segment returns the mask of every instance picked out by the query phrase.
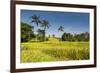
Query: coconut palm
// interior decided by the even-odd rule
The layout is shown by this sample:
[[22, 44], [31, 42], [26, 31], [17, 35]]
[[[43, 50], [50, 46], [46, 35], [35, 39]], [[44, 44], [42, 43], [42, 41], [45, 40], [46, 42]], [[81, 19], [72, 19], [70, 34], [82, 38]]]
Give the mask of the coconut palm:
[[39, 24], [40, 22], [41, 24], [40, 17], [41, 16], [34, 15], [32, 16], [31, 17], [32, 21], [30, 22], [35, 23], [36, 23], [37, 27]]
[[59, 26], [58, 31], [63, 32], [64, 32], [64, 27], [63, 26]]
[[61, 25], [58, 29], [58, 31], [64, 32], [64, 27], [62, 26]]
[[37, 33], [38, 31], [38, 36], [37, 36], [40, 41], [44, 41], [43, 34], [44, 34], [44, 30], [42, 29], [38, 29]]
[[41, 23], [41, 27], [45, 28], [44, 29], [43, 37], [45, 41], [45, 33], [47, 32], [45, 32], [48, 27], [49, 29], [50, 25], [48, 21], [48, 20], [43, 20]]
[[[30, 22], [35, 23], [36, 23], [37, 27], [39, 24], [40, 22], [41, 24], [40, 17], [41, 16], [34, 15], [32, 16], [31, 17], [32, 21]], [[37, 40], [37, 36], [36, 34], [36, 38]]]

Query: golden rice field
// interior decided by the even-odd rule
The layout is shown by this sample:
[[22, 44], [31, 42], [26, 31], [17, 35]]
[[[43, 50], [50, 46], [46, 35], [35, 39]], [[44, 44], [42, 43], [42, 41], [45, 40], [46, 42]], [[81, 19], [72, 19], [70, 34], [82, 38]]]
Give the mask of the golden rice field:
[[21, 43], [21, 63], [34, 62], [42, 62], [57, 61], [61, 61], [76, 60], [85, 60], [89, 59], [89, 42], [63, 42], [58, 40], [54, 38], [49, 38], [49, 41], [41, 42], [31, 42]]

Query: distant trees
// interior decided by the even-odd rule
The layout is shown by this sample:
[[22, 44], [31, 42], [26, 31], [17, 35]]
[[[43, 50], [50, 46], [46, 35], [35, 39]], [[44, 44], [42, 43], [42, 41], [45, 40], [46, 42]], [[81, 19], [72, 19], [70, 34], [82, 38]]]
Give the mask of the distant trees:
[[64, 27], [62, 26], [61, 25], [58, 29], [58, 31], [63, 32], [63, 33], [60, 40], [65, 41], [89, 41], [89, 33], [88, 32], [77, 34], [73, 34], [64, 32]]
[[21, 23], [21, 42], [25, 42], [29, 41], [32, 37], [36, 37], [35, 36], [32, 30], [33, 28], [34, 27], [26, 23], [22, 22]]
[[53, 33], [52, 37], [55, 38], [55, 35]]
[[87, 32], [83, 33], [77, 34], [65, 33], [64, 33], [61, 38], [63, 42], [64, 41], [89, 41], [89, 33]]
[[52, 36], [48, 35], [48, 39], [49, 38]]
[[64, 33], [61, 38], [63, 42], [64, 41], [72, 41], [73, 37], [73, 35], [69, 33]]

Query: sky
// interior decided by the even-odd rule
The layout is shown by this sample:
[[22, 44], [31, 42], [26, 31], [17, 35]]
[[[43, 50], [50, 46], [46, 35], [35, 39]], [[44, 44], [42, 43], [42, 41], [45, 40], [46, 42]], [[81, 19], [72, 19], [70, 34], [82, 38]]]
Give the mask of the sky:
[[34, 26], [34, 29], [35, 31], [40, 28], [34, 23], [31, 23], [32, 19], [30, 17], [35, 14], [35, 15], [39, 15], [41, 20], [45, 20], [44, 19], [48, 20], [50, 25], [52, 25], [47, 29], [46, 30], [46, 35], [51, 35], [55, 34], [55, 36], [59, 37], [63, 34], [62, 33], [58, 31], [58, 29], [60, 25], [64, 27], [64, 32], [69, 33], [73, 33], [71, 34], [78, 33], [89, 32], [89, 13], [84, 13], [80, 12], [82, 13], [78, 12], [60, 12], [56, 11], [58, 12], [54, 11], [43, 11], [29, 10], [21, 10], [21, 22], [24, 22], [29, 24], [30, 25]]

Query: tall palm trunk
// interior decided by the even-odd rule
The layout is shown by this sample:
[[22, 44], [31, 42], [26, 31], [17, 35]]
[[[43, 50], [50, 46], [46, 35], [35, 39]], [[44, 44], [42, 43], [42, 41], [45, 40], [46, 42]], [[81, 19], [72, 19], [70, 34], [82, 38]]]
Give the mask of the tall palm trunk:
[[46, 31], [46, 27], [49, 28], [49, 24], [48, 20], [43, 20], [42, 23], [41, 27], [45, 28], [44, 29], [43, 36], [44, 42], [46, 40], [45, 36], [46, 32], [44, 31]]
[[43, 41], [45, 41], [45, 33], [46, 27], [44, 27], [43, 36]]
[[[32, 18], [32, 22], [36, 23], [37, 27], [41, 21], [40, 20], [40, 16], [34, 15], [30, 18]], [[36, 40], [38, 40], [38, 37], [36, 33]]]
[[45, 41], [45, 31], [44, 29], [43, 36], [43, 41]]

